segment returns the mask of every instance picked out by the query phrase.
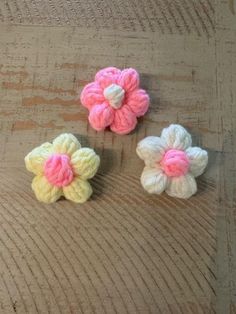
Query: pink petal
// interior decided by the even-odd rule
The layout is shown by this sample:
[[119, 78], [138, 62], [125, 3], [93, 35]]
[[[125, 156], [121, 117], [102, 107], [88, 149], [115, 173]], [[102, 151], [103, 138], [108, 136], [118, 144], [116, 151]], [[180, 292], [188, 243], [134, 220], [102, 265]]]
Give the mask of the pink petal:
[[103, 103], [105, 99], [103, 94], [103, 90], [96, 82], [92, 82], [92, 83], [87, 84], [83, 89], [81, 93], [80, 98], [82, 105], [90, 110], [94, 104], [95, 105], [101, 103]]
[[135, 115], [130, 109], [128, 106], [125, 105], [120, 108], [122, 109], [115, 110], [115, 115], [114, 120], [110, 127], [112, 131], [117, 133], [120, 134], [127, 134], [132, 131], [135, 127], [137, 123], [137, 120]]
[[114, 67], [107, 67], [97, 72], [96, 77], [95, 75], [95, 80], [103, 89], [109, 86], [109, 85], [117, 83], [117, 81], [121, 73], [122, 72], [118, 69]]
[[134, 114], [138, 117], [143, 116], [147, 111], [149, 106], [149, 102], [150, 100], [148, 95], [144, 90], [140, 89], [137, 89], [130, 93], [128, 93], [128, 94], [125, 101], [126, 105], [128, 105]]
[[93, 106], [89, 114], [89, 121], [91, 125], [95, 130], [99, 131], [103, 130], [113, 122], [114, 118], [114, 110], [108, 103], [104, 103], [102, 104]]
[[138, 88], [139, 86], [139, 76], [138, 72], [135, 69], [129, 68], [122, 71], [117, 83], [122, 87], [125, 91], [130, 92]]

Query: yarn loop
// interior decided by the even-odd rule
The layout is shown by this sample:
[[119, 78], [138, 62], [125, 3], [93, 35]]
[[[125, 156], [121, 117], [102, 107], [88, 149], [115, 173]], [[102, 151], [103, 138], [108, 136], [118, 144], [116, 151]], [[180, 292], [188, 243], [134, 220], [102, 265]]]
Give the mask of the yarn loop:
[[115, 109], [119, 109], [122, 105], [122, 104], [124, 97], [125, 93], [124, 89], [120, 86], [116, 84], [112, 84], [105, 88], [103, 93], [105, 98], [106, 98], [111, 106]]
[[188, 172], [189, 166], [189, 161], [187, 156], [185, 152], [180, 150], [170, 149], [164, 155], [160, 163], [163, 169], [167, 176], [172, 177], [178, 177], [184, 175]]
[[72, 168], [70, 164], [70, 158], [65, 154], [52, 154], [46, 161], [44, 165], [44, 174], [45, 176], [52, 185], [59, 187], [61, 187], [69, 185], [73, 179], [74, 176]]

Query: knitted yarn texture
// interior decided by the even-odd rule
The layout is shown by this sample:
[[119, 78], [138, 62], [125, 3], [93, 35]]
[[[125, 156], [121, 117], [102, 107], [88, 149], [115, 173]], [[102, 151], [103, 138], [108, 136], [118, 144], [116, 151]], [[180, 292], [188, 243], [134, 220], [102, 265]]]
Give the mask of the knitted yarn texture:
[[95, 81], [85, 86], [81, 93], [80, 98], [82, 105], [89, 110], [89, 117], [88, 117], [90, 124], [95, 130], [100, 131], [108, 127], [114, 132], [120, 134], [127, 134], [135, 128], [137, 123], [137, 117], [141, 117], [147, 112], [149, 105], [149, 97], [145, 91], [139, 88], [139, 75], [135, 69], [130, 68], [122, 70], [122, 71], [114, 67], [110, 67], [100, 70], [95, 76]]
[[88, 200], [92, 193], [92, 188], [87, 180], [93, 177], [97, 171], [100, 163], [100, 159], [93, 149], [87, 148], [82, 148], [78, 140], [74, 135], [65, 133], [55, 138], [52, 143], [47, 142], [32, 150], [25, 158], [26, 169], [36, 175], [32, 182], [32, 188], [38, 200], [45, 203], [53, 203], [63, 196], [67, 199], [77, 203], [83, 203]]
[[197, 189], [195, 178], [203, 173], [208, 163], [208, 155], [206, 151], [198, 147], [191, 147], [192, 143], [191, 135], [181, 126], [173, 124], [163, 130], [160, 137], [150, 136], [145, 138], [139, 142], [136, 150], [138, 155], [146, 164], [141, 176], [141, 183], [144, 189], [149, 193], [160, 194], [164, 191], [171, 196], [186, 199], [196, 193]]

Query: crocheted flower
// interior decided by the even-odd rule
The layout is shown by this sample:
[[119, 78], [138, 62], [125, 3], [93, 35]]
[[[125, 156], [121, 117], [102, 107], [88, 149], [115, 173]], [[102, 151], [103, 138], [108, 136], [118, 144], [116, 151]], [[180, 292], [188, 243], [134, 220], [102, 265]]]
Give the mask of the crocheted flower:
[[139, 88], [139, 76], [136, 70], [129, 68], [122, 71], [114, 67], [109, 67], [99, 71], [95, 77], [95, 81], [86, 85], [82, 91], [80, 98], [82, 105], [86, 107], [89, 111], [89, 121], [91, 125], [95, 130], [100, 131], [109, 126], [112, 131], [121, 134], [127, 134], [133, 130], [137, 123], [137, 117], [143, 116], [148, 109], [149, 103], [149, 97], [145, 91]]
[[87, 180], [93, 177], [96, 173], [100, 163], [100, 158], [91, 148], [82, 148], [79, 142], [73, 134], [62, 134], [54, 140], [52, 144], [47, 142], [32, 150], [25, 158], [26, 169], [36, 175], [32, 183], [32, 188], [38, 200], [47, 203], [52, 203], [59, 199], [62, 195], [67, 199], [77, 203], [83, 203], [91, 196], [92, 192], [91, 186]]
[[206, 151], [198, 147], [191, 147], [192, 141], [191, 136], [182, 126], [173, 124], [163, 130], [160, 137], [149, 136], [139, 142], [137, 148], [137, 154], [146, 164], [141, 176], [141, 183], [145, 190], [151, 193], [160, 194], [164, 191], [171, 196], [186, 199], [196, 193], [197, 189], [195, 178], [196, 177], [202, 174], [208, 162], [208, 155]]

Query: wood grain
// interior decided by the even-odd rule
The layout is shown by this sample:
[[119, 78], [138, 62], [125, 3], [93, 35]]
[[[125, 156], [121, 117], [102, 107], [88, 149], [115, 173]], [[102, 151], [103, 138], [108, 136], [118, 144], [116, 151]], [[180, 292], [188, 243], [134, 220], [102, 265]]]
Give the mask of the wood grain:
[[[235, 103], [236, 55], [234, 1], [173, 1], [169, 0], [127, 1], [57, 1], [11, 0], [0, 2], [0, 180], [1, 184], [0, 195], [0, 313], [54, 313], [122, 313], [236, 313], [235, 288], [236, 281], [235, 176], [236, 167], [235, 134], [236, 111]], [[45, 141], [49, 141], [64, 131], [74, 133], [83, 145], [94, 147], [101, 157], [102, 163], [98, 174], [92, 181], [94, 192], [91, 200], [83, 205], [76, 205], [63, 200], [49, 206], [37, 203], [30, 187], [32, 177], [24, 168], [23, 158], [31, 149]], [[210, 161], [206, 173], [198, 179], [198, 194], [187, 201], [170, 198], [164, 194], [160, 197], [147, 195], [140, 186], [139, 177], [143, 167], [135, 152], [137, 141], [148, 135], [158, 135], [162, 128], [171, 123], [181, 123], [192, 133], [194, 144], [208, 149]], [[85, 84], [92, 80], [96, 70], [109, 65], [137, 68], [141, 75], [141, 84], [151, 95], [151, 107], [134, 132], [126, 136], [119, 136], [107, 131], [98, 133], [91, 129], [87, 121], [87, 112], [75, 98]]]
[[[215, 27], [214, 20], [215, 0], [197, 0], [148, 0], [144, 1], [132, 0], [127, 1], [123, 0], [105, 0], [99, 1], [85, 0], [70, 0], [66, 1], [58, 0], [42, 0], [38, 1], [34, 0], [9, 0], [0, 2], [0, 18], [3, 22], [11, 24], [58, 25], [67, 25], [85, 27], [100, 29], [109, 29], [131, 31], [149, 31], [153, 32], [158, 31], [162, 33], [169, 33], [186, 34], [193, 33], [199, 36], [205, 35], [209, 36], [213, 34]], [[233, 5], [231, 1], [230, 7], [233, 11]]]

